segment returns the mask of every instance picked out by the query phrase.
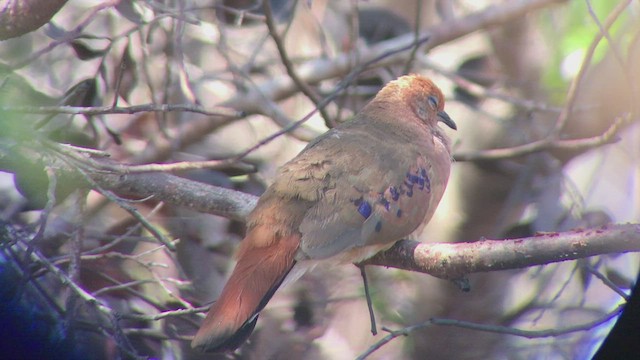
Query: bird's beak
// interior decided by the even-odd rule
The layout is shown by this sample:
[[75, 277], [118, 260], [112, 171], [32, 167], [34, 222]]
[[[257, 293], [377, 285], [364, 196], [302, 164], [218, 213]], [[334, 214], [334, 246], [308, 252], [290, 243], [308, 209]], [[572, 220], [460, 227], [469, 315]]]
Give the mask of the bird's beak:
[[455, 123], [445, 111], [441, 111], [437, 114], [438, 116], [440, 121], [441, 121], [449, 127], [454, 130], [457, 130], [457, 126]]

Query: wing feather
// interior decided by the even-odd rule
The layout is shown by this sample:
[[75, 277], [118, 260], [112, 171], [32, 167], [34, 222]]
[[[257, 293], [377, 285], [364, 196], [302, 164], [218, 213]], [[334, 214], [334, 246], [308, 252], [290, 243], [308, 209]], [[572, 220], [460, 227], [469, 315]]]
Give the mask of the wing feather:
[[[312, 144], [295, 159], [284, 167], [274, 187], [281, 191], [295, 194], [298, 198], [312, 203], [302, 218], [299, 228], [302, 237], [298, 258], [322, 259], [330, 257], [349, 249], [372, 245], [390, 244], [410, 234], [422, 224], [426, 217], [437, 205], [432, 202], [431, 185], [433, 172], [425, 154], [418, 150], [419, 146], [408, 146], [414, 151], [402, 152], [383, 142], [379, 144], [377, 154], [368, 153], [365, 149], [371, 149], [371, 141], [381, 141], [365, 133], [351, 131], [347, 133], [331, 134]], [[343, 143], [347, 140], [351, 145], [349, 154], [339, 150], [338, 139]]]

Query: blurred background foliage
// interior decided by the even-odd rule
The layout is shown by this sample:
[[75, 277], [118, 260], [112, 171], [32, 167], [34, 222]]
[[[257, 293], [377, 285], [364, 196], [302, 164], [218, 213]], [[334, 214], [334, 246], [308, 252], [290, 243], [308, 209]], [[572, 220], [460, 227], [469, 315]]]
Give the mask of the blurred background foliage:
[[[567, 3], [565, 12], [561, 23], [552, 13], [540, 23], [550, 46], [554, 47], [552, 54], [554, 59], [545, 69], [543, 85], [548, 89], [556, 89], [554, 101], [561, 105], [566, 95], [566, 90], [573, 79], [589, 47], [595, 36], [601, 33], [599, 25], [594, 21], [589, 9], [603, 22], [612, 11], [618, 3], [614, 1], [596, 1], [588, 3], [583, 1], [572, 1]], [[618, 19], [608, 30], [609, 34], [613, 37], [628, 44], [634, 35], [624, 26], [630, 21], [629, 14], [623, 12]], [[597, 47], [593, 57], [593, 64], [601, 61], [610, 47], [604, 41]]]

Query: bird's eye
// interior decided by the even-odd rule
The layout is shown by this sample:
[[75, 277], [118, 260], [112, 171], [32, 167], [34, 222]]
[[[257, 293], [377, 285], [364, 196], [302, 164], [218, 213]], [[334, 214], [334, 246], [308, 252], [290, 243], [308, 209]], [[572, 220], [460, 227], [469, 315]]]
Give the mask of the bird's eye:
[[437, 97], [433, 96], [429, 96], [428, 99], [429, 104], [433, 109], [437, 109], [438, 107], [438, 101]]

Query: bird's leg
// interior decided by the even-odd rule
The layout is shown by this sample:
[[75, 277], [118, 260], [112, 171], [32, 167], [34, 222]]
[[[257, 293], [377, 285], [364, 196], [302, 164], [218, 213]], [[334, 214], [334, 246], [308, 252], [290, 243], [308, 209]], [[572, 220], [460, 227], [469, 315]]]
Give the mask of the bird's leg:
[[361, 264], [355, 264], [360, 269], [361, 275], [364, 285], [365, 295], [369, 312], [371, 325], [371, 332], [373, 336], [377, 335], [377, 329], [375, 316], [369, 289], [365, 268], [365, 265]]

